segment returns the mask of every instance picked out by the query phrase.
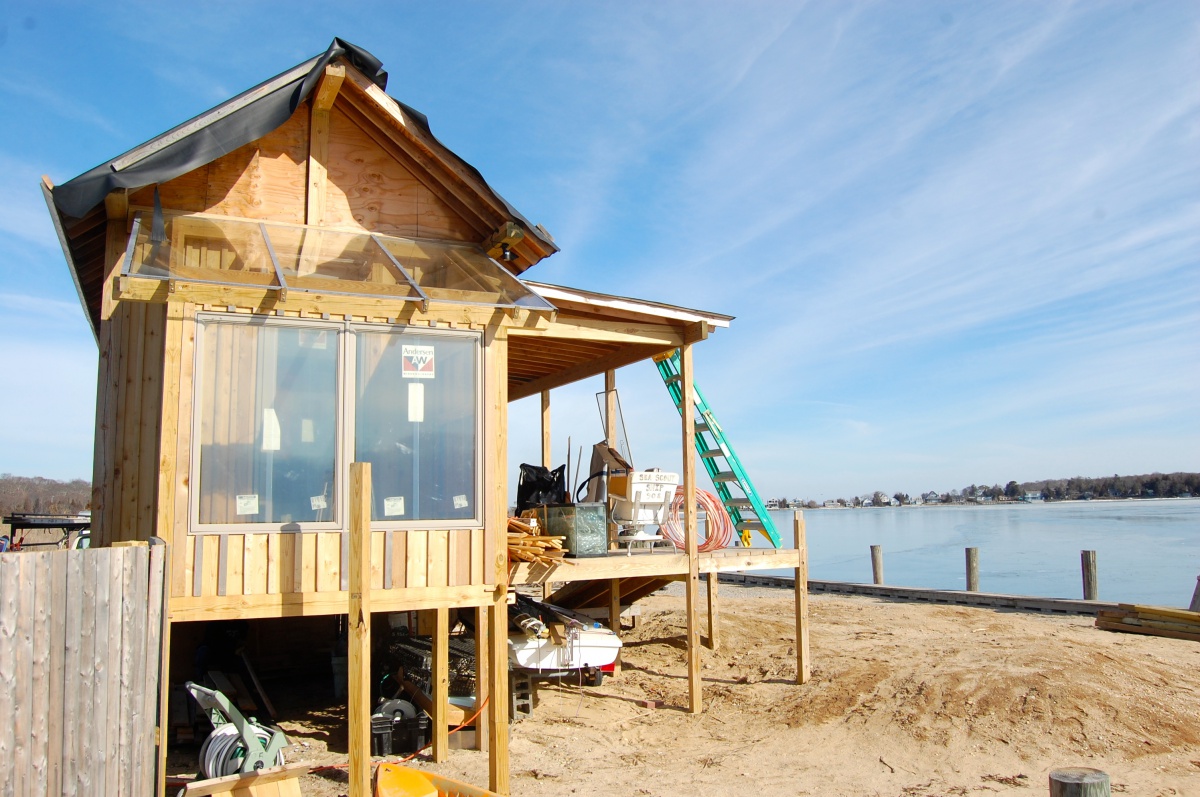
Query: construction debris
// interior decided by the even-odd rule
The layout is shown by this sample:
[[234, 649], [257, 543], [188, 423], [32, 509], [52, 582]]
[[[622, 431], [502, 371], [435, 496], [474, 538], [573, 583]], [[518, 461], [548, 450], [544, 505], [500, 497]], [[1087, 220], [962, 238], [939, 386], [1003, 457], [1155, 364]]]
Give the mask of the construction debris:
[[1118, 610], [1102, 610], [1098, 612], [1096, 626], [1101, 629], [1166, 637], [1200, 642], [1200, 612], [1169, 608], [1127, 604], [1118, 604]]
[[564, 558], [567, 552], [562, 543], [564, 536], [554, 536], [540, 535], [538, 526], [525, 520], [510, 517], [508, 521], [507, 540], [509, 561], [521, 561], [552, 565], [563, 563], [575, 564]]

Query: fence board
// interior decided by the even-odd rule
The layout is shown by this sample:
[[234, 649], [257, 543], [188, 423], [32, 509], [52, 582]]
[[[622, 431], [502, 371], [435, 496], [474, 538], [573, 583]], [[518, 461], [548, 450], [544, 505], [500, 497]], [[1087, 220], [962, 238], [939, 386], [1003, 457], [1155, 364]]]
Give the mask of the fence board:
[[[0, 761], [12, 761], [14, 754], [14, 737], [3, 730], [13, 728], [15, 721], [15, 699], [18, 694], [15, 670], [17, 643], [16, 623], [19, 603], [20, 563], [19, 554], [0, 554]], [[10, 778], [4, 778], [0, 785], [0, 794], [9, 797], [15, 794], [15, 782]]]
[[47, 795], [59, 795], [63, 793], [63, 779], [62, 764], [63, 742], [59, 728], [64, 700], [65, 666], [67, 576], [70, 553], [62, 551], [51, 554], [51, 574], [49, 588], [50, 640], [48, 714], [48, 724], [51, 730], [47, 753], [48, 758]]
[[[167, 644], [169, 625], [165, 609], [165, 597], [169, 587], [168, 564], [169, 552], [163, 544], [151, 547], [148, 580], [147, 616], [143, 636], [142, 650], [145, 655], [143, 667], [145, 688], [143, 702], [145, 709], [145, 719], [140, 723], [134, 754], [138, 762], [135, 768], [136, 781], [132, 793], [150, 795], [156, 793], [155, 776], [159, 762], [165, 767], [166, 733], [166, 717], [161, 712], [166, 710], [166, 668], [168, 663], [164, 654]], [[153, 729], [147, 728], [151, 719], [155, 720]]]
[[161, 545], [152, 557], [147, 547], [0, 554], [0, 795], [18, 797], [153, 794], [156, 773], [153, 725], [158, 708], [162, 650], [165, 556]]
[[46, 795], [48, 783], [49, 737], [51, 728], [49, 720], [51, 668], [49, 663], [51, 643], [50, 602], [46, 598], [52, 585], [50, 556], [32, 557], [34, 604], [32, 611], [33, 625], [31, 668], [31, 685], [30, 768], [29, 785], [31, 795]]

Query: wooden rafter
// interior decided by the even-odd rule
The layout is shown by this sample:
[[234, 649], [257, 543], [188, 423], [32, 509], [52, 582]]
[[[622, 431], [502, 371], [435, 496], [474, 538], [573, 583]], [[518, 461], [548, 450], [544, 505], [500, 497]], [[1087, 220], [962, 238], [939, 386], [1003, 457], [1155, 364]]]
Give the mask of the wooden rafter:
[[330, 120], [330, 111], [346, 76], [346, 67], [341, 64], [329, 64], [312, 96], [310, 121], [307, 187], [306, 220], [309, 225], [320, 225], [324, 217], [326, 198]]

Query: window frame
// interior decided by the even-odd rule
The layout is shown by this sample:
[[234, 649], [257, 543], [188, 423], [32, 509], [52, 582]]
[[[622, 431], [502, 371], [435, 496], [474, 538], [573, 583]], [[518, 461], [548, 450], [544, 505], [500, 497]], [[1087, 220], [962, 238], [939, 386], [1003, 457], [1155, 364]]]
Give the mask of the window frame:
[[[475, 352], [475, 432], [473, 517], [444, 520], [371, 520], [372, 531], [479, 529], [485, 528], [485, 428], [485, 358], [487, 354], [482, 331], [344, 320], [340, 321], [234, 313], [197, 312], [194, 319], [195, 339], [192, 368], [188, 508], [188, 535], [315, 533], [347, 533], [349, 529], [349, 465], [354, 461], [355, 445], [358, 334], [362, 333], [453, 337], [472, 340]], [[197, 408], [203, 391], [204, 339], [208, 327], [215, 324], [250, 326], [270, 326], [334, 332], [336, 340], [336, 418], [335, 467], [332, 493], [338, 510], [329, 521], [300, 521], [253, 523], [201, 523], [199, 517], [201, 498], [200, 466], [201, 450], [201, 415]]]

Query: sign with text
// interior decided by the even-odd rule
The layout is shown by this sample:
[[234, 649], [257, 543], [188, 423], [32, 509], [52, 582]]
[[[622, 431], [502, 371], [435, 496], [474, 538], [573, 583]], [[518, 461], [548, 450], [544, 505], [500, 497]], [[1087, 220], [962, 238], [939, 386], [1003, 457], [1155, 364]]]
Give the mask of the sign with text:
[[402, 374], [403, 378], [424, 379], [435, 379], [435, 350], [433, 346], [411, 345], [402, 345]]

